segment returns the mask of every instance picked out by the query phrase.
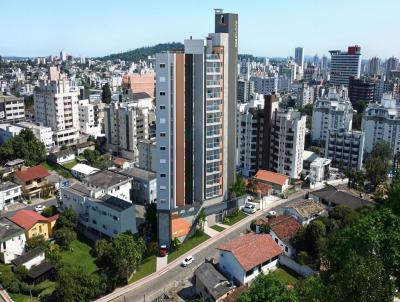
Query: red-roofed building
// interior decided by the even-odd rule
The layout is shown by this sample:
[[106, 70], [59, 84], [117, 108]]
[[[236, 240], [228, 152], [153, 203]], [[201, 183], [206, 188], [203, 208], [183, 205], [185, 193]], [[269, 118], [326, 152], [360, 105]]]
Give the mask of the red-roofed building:
[[282, 215], [269, 219], [267, 223], [270, 227], [270, 233], [273, 239], [278, 245], [284, 249], [284, 254], [290, 257], [295, 256], [295, 250], [291, 244], [291, 240], [297, 232], [301, 227], [301, 225], [294, 217], [285, 215]]
[[266, 170], [261, 170], [260, 168], [254, 177], [255, 181], [270, 185], [271, 185], [274, 190], [278, 192], [282, 192], [286, 190], [288, 188], [289, 184], [289, 177], [285, 175], [270, 171]]
[[255, 278], [261, 273], [265, 273], [276, 268], [280, 254], [283, 254], [283, 250], [272, 238], [270, 234], [261, 234], [249, 233], [221, 245], [216, 248], [219, 250], [219, 268], [231, 279], [242, 284], [247, 284]]
[[21, 185], [22, 192], [27, 199], [30, 199], [34, 197], [40, 197], [43, 189], [49, 186], [49, 183], [47, 178], [50, 174], [42, 165], [38, 165], [33, 167], [27, 167], [29, 168], [23, 167], [22, 169], [15, 172], [14, 181]]
[[26, 239], [32, 238], [32, 237], [41, 235], [47, 240], [51, 236], [53, 228], [58, 218], [58, 214], [51, 217], [47, 218], [34, 211], [30, 210], [20, 210], [13, 216], [11, 218], [12, 221], [21, 227], [25, 229], [25, 233]]

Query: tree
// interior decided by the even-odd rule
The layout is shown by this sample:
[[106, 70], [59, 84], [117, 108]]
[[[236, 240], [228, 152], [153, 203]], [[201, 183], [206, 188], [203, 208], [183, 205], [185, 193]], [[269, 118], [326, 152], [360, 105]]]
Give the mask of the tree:
[[244, 293], [236, 300], [239, 302], [263, 302], [267, 301], [286, 302], [295, 302], [299, 301], [296, 294], [293, 290], [288, 289], [284, 283], [273, 273], [269, 273], [268, 275], [260, 274], [254, 281], [251, 285], [249, 292]]
[[102, 269], [105, 275], [109, 276], [109, 283], [114, 286], [127, 283], [130, 277], [136, 269], [140, 262], [145, 249], [143, 238], [139, 237], [135, 237], [132, 233], [128, 232], [120, 233], [110, 242], [103, 241], [97, 244], [96, 245], [97, 262]]
[[81, 268], [73, 266], [63, 266], [58, 269], [57, 276], [55, 294], [56, 301], [66, 302], [75, 301], [88, 301], [92, 300], [96, 298], [101, 294], [105, 292], [106, 288], [105, 279], [104, 281], [102, 275], [94, 274], [89, 274], [86, 270], [82, 270]]
[[26, 248], [27, 250], [31, 250], [37, 247], [38, 247], [44, 251], [45, 251], [47, 247], [49, 244], [47, 240], [42, 236], [44, 235], [39, 235], [31, 237], [30, 238], [26, 240]]
[[57, 220], [55, 227], [55, 229], [69, 228], [70, 229], [75, 230], [77, 227], [79, 219], [78, 215], [72, 208], [68, 208], [63, 211]]
[[229, 192], [235, 197], [238, 197], [244, 195], [246, 192], [246, 188], [244, 180], [242, 176], [237, 174], [235, 183], [229, 188]]
[[72, 229], [71, 228], [63, 227], [64, 228], [57, 229], [53, 234], [56, 241], [59, 244], [61, 248], [65, 250], [69, 249], [69, 247], [72, 241], [76, 240], [77, 236], [76, 232]]
[[112, 100], [112, 94], [110, 86], [108, 82], [102, 87], [102, 93], [101, 98], [103, 103], [110, 104]]
[[55, 215], [57, 214], [57, 210], [56, 206], [52, 205], [47, 207], [41, 212], [42, 216], [46, 217], [50, 217]]
[[207, 217], [203, 209], [201, 209], [201, 210], [197, 217], [198, 221], [198, 223], [200, 227], [201, 230], [204, 231], [204, 228]]
[[379, 140], [375, 145], [371, 153], [367, 158], [365, 163], [366, 177], [375, 186], [379, 185], [387, 180], [387, 175], [391, 167], [392, 154], [392, 150], [390, 145], [387, 141]]
[[400, 171], [397, 171], [396, 175], [395, 176], [392, 180], [391, 186], [389, 191], [387, 200], [385, 201], [386, 205], [390, 207], [393, 211], [395, 213], [400, 216]]
[[86, 149], [83, 154], [84, 158], [88, 161], [91, 166], [101, 169], [105, 169], [107, 168], [107, 164], [106, 162], [101, 156], [100, 152], [97, 150], [92, 150]]
[[352, 225], [359, 220], [359, 213], [355, 211], [351, 208], [345, 205], [335, 206], [330, 212], [329, 210], [329, 217], [337, 222], [340, 228], [344, 228]]
[[46, 150], [43, 142], [36, 138], [32, 131], [29, 129], [23, 129], [19, 134], [5, 142], [4, 144], [0, 146], [0, 157], [1, 161], [5, 162], [9, 160], [20, 158], [24, 160], [27, 165], [31, 166], [36, 165], [44, 161], [46, 157]]
[[57, 244], [49, 244], [47, 247], [45, 255], [46, 261], [57, 267], [60, 263], [61, 259], [61, 253], [60, 246]]

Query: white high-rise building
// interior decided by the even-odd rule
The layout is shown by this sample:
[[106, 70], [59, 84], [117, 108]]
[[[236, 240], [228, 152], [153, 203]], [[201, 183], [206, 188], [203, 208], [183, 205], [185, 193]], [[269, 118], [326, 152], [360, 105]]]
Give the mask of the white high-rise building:
[[272, 119], [273, 123], [271, 129], [271, 166], [273, 170], [279, 173], [284, 174], [292, 178], [298, 178], [303, 169], [303, 157], [306, 129], [306, 116], [295, 110], [290, 109], [285, 111], [277, 110], [274, 114]]
[[374, 145], [380, 140], [383, 140], [389, 142], [392, 148], [394, 154], [400, 151], [400, 103], [390, 94], [384, 94], [382, 99], [381, 104], [373, 103], [369, 104], [364, 113], [362, 125], [362, 129], [365, 134], [365, 138], [364, 151], [370, 153], [373, 149]]
[[54, 141], [56, 146], [67, 145], [72, 145], [76, 143], [78, 139], [79, 123], [79, 115], [78, 100], [79, 92], [71, 87], [70, 86], [65, 74], [61, 74], [58, 69], [54, 67], [50, 67], [49, 74], [49, 80], [42, 80], [34, 93], [34, 98], [35, 120], [43, 125], [52, 128], [54, 135]]
[[99, 109], [97, 105], [92, 103], [87, 99], [79, 101], [79, 122], [80, 126], [79, 131], [82, 133], [94, 136], [95, 137], [101, 136], [101, 124], [99, 118]]
[[314, 88], [305, 83], [304, 82], [300, 88], [298, 88], [298, 92], [297, 96], [296, 105], [298, 107], [303, 107], [308, 104], [312, 104], [314, 100]]
[[296, 47], [295, 50], [295, 63], [303, 68], [304, 64], [304, 57], [303, 48], [301, 47]]
[[330, 83], [334, 85], [340, 85], [349, 86], [349, 80], [351, 76], [360, 77], [361, 67], [361, 46], [349, 46], [347, 51], [333, 50], [330, 51], [331, 57], [330, 79]]
[[332, 130], [343, 129], [350, 131], [352, 127], [353, 110], [352, 105], [346, 94], [347, 90], [338, 90], [332, 86], [329, 90], [327, 97], [319, 98], [315, 103], [313, 108], [311, 136], [313, 141], [319, 140], [321, 141], [325, 141], [329, 131]]

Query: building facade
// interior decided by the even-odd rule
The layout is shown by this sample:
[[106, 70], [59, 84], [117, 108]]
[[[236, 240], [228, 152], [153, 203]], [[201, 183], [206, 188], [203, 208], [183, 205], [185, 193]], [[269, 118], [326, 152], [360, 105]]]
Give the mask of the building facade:
[[95, 137], [101, 136], [102, 130], [100, 119], [99, 111], [99, 107], [97, 104], [93, 104], [87, 99], [79, 101], [79, 131], [82, 133], [94, 136]]
[[319, 98], [315, 103], [313, 108], [311, 136], [313, 141], [325, 141], [329, 130], [344, 129], [350, 132], [352, 128], [353, 108], [349, 99], [345, 96], [343, 96], [343, 91], [339, 91], [332, 87], [329, 90], [327, 97]]
[[326, 139], [325, 148], [325, 157], [332, 160], [332, 166], [340, 168], [343, 171], [347, 169], [354, 170], [361, 170], [362, 166], [364, 150], [364, 146], [365, 136], [363, 132], [349, 131], [341, 129], [339, 130], [335, 130], [329, 131]]
[[0, 123], [13, 123], [25, 120], [25, 109], [24, 98], [20, 97], [16, 97], [11, 95], [0, 95]]
[[349, 79], [351, 76], [360, 77], [361, 69], [361, 47], [356, 45], [357, 46], [349, 46], [347, 51], [333, 50], [330, 51], [331, 57], [330, 83], [334, 85], [340, 85], [349, 86]]

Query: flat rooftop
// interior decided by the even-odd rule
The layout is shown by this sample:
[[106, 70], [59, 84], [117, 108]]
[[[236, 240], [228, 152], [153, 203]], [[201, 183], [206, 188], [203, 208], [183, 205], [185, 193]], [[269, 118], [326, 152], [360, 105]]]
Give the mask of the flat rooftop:
[[151, 171], [145, 170], [137, 167], [133, 167], [131, 168], [130, 168], [122, 170], [119, 171], [120, 174], [128, 176], [147, 180], [151, 180], [156, 178], [156, 173]]
[[84, 183], [96, 187], [105, 188], [109, 188], [117, 185], [131, 180], [131, 177], [128, 177], [119, 173], [108, 170], [105, 170], [88, 176], [84, 178]]

